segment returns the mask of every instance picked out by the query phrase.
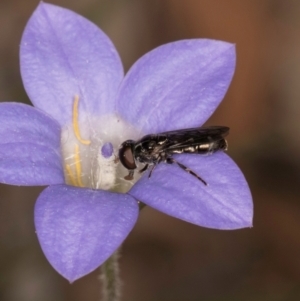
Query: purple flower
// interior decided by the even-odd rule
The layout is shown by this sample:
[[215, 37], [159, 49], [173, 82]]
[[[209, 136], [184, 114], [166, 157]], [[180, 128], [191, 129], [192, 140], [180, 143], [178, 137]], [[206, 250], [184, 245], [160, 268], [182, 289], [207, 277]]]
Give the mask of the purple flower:
[[0, 111], [0, 182], [15, 185], [50, 185], [40, 194], [35, 207], [35, 223], [37, 235], [44, 253], [51, 264], [63, 277], [73, 281], [92, 271], [100, 265], [120, 246], [135, 224], [138, 216], [138, 200], [167, 214], [198, 225], [218, 229], [235, 229], [251, 226], [253, 210], [251, 195], [247, 184], [240, 170], [224, 152], [218, 152], [211, 156], [179, 155], [180, 162], [191, 168], [208, 182], [208, 187], [176, 165], [160, 164], [149, 179], [147, 173], [131, 182], [124, 179], [128, 172], [116, 159], [120, 144], [127, 139], [137, 139], [146, 134], [200, 126], [209, 118], [224, 97], [234, 72], [235, 62], [235, 49], [232, 44], [204, 39], [186, 40], [170, 43], [157, 48], [145, 55], [136, 62], [124, 78], [120, 59], [112, 43], [102, 31], [88, 20], [68, 10], [50, 4], [40, 3], [27, 24], [22, 38], [20, 54], [21, 72], [24, 85], [34, 107], [18, 103], [2, 103]]

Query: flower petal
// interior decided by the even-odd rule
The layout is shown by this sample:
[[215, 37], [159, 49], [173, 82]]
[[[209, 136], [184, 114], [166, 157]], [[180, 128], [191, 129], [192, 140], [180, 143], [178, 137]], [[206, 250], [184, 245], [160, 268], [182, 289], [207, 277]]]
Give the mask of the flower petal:
[[21, 67], [21, 72], [25, 88], [33, 104], [37, 107], [45, 111], [58, 120], [61, 125], [70, 124], [72, 119], [72, 108], [75, 96], [78, 95], [80, 100], [80, 109], [94, 116], [99, 116], [113, 111], [115, 106], [114, 100], [117, 89], [123, 77], [123, 68], [119, 57], [111, 41], [97, 26], [81, 16], [69, 10], [53, 5], [41, 2], [29, 20], [22, 37], [20, 53]]
[[3, 183], [17, 185], [43, 185], [64, 183], [64, 176], [61, 163], [60, 144], [60, 127], [57, 122], [42, 112], [28, 105], [17, 103], [1, 103], [0, 106], [0, 167], [0, 182]]
[[139, 181], [129, 192], [129, 194], [156, 209], [170, 215], [195, 224], [209, 228], [224, 229], [234, 229], [246, 227], [251, 227], [252, 223], [253, 209], [252, 197], [244, 177], [240, 170], [232, 160], [221, 151], [210, 156], [190, 155], [182, 155], [175, 157], [179, 162], [185, 165], [195, 172], [209, 184], [206, 186], [194, 176], [183, 170], [176, 164], [171, 165], [160, 163], [153, 172], [150, 180], [147, 174], [142, 177]]
[[197, 40], [185, 40], [171, 43], [161, 46], [146, 54], [135, 63], [126, 76], [120, 89], [117, 101], [117, 109], [122, 117], [140, 129], [144, 134], [155, 133], [171, 130], [200, 126], [210, 117], [223, 98], [228, 88], [234, 72], [235, 64], [235, 46], [226, 42], [202, 39]]
[[138, 215], [138, 206], [136, 201], [128, 195], [115, 193], [99, 190], [95, 190], [63, 185], [49, 186], [42, 192], [37, 201], [35, 208], [35, 221], [36, 231], [42, 248], [47, 258], [51, 264], [60, 274], [71, 282], [89, 273], [94, 270], [104, 262], [119, 247], [131, 230], [136, 222]]

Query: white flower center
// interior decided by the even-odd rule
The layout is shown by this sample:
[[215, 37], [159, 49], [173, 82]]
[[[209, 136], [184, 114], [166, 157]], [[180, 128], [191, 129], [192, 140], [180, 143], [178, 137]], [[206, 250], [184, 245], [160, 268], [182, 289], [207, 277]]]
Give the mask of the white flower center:
[[72, 124], [62, 129], [61, 143], [65, 176], [66, 183], [73, 186], [88, 187], [94, 189], [101, 189], [122, 192], [127, 192], [140, 177], [140, 173], [136, 172], [133, 180], [129, 181], [124, 179], [128, 172], [119, 161], [118, 154], [119, 147], [121, 143], [128, 139], [136, 140], [143, 135], [140, 132], [116, 115], [107, 115], [99, 117], [92, 117], [86, 114], [81, 109], [79, 117], [78, 111], [79, 99], [77, 95], [74, 100], [73, 111], [73, 119]]

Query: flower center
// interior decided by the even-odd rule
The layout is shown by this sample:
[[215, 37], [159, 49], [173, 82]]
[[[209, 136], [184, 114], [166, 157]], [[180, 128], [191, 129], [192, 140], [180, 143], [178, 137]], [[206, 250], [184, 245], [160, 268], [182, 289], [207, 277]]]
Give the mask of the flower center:
[[118, 150], [121, 143], [128, 139], [136, 139], [143, 135], [115, 114], [112, 114], [99, 117], [91, 116], [80, 107], [79, 97], [75, 95], [72, 110], [72, 124], [67, 126], [62, 130], [61, 145], [64, 162], [63, 163], [66, 183], [74, 186], [87, 187], [94, 189], [101, 189], [122, 192], [127, 192], [135, 182], [139, 179], [140, 175], [136, 173], [134, 180], [130, 181], [123, 179], [129, 173], [120, 163], [118, 157]]

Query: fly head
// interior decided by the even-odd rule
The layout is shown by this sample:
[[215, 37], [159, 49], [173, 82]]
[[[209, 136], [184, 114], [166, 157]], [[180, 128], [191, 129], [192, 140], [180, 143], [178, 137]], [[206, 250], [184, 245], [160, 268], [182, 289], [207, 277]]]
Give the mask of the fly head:
[[120, 161], [125, 168], [129, 170], [133, 170], [137, 168], [135, 161], [134, 151], [135, 141], [131, 140], [126, 140], [126, 141], [122, 143], [120, 148], [119, 151], [119, 157]]

